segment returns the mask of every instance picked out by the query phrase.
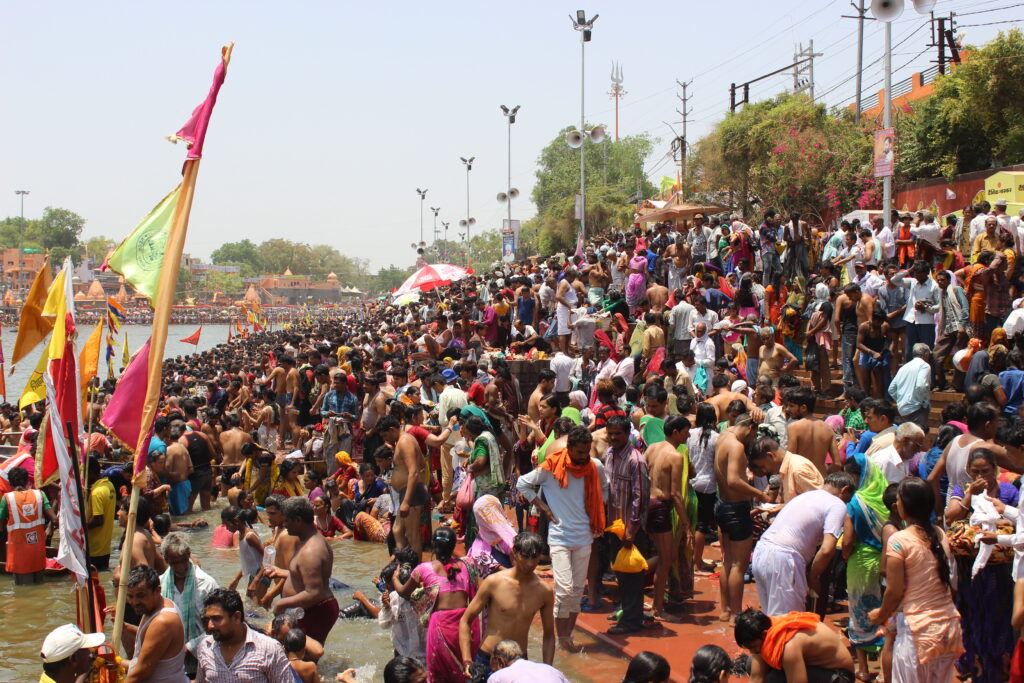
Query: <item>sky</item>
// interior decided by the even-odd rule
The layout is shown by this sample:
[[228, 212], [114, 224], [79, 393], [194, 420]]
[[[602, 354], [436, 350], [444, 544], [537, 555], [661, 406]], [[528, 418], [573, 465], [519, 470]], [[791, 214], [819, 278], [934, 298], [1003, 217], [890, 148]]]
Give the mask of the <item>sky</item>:
[[[20, 214], [18, 190], [25, 189], [25, 217], [38, 217], [47, 205], [71, 209], [87, 219], [82, 238], [100, 235], [119, 240], [178, 182], [185, 149], [166, 142], [206, 94], [223, 44], [236, 41], [231, 65], [208, 133], [185, 251], [205, 260], [221, 243], [249, 238], [257, 243], [275, 237], [331, 245], [347, 256], [368, 259], [372, 268], [412, 265], [423, 207], [424, 240], [431, 241], [435, 206], [454, 240], [467, 210], [466, 173], [460, 157], [476, 156], [469, 178], [469, 210], [478, 230], [498, 228], [507, 211], [495, 196], [508, 187], [508, 129], [499, 105], [522, 106], [512, 131], [511, 184], [522, 192], [512, 207], [513, 218], [528, 219], [535, 211], [529, 199], [539, 152], [563, 127], [580, 121], [580, 41], [568, 15], [581, 8], [599, 16], [586, 49], [585, 101], [587, 122], [614, 127], [614, 106], [608, 95], [612, 61], [621, 63], [626, 93], [620, 104], [620, 135], [647, 133], [659, 140], [645, 170], [653, 181], [674, 173], [668, 146], [679, 121], [676, 79], [690, 82], [688, 138], [691, 144], [707, 133], [728, 109], [730, 82], [741, 83], [791, 63], [798, 44], [814, 40], [816, 97], [831, 106], [853, 102], [857, 27], [848, 0], [594, 1], [571, 5], [552, 0], [359, 3], [344, 1], [181, 0], [177, 2], [6, 2], [0, 16], [0, 80], [4, 93], [0, 129], [6, 131], [0, 163], [0, 216]], [[1015, 0], [937, 0], [936, 13], [956, 12], [966, 42], [981, 44], [1024, 16]], [[936, 56], [926, 17], [916, 14], [910, 1], [893, 26], [895, 83], [929, 67]], [[869, 94], [881, 88], [882, 25], [865, 22], [864, 91]], [[792, 75], [779, 75], [751, 87], [752, 101], [792, 88]], [[429, 190], [422, 203], [415, 189]]]

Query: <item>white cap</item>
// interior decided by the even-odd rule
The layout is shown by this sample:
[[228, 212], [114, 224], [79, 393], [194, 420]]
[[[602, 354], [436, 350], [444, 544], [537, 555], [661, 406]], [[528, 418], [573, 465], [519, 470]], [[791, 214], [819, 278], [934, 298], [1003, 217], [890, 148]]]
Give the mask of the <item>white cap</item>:
[[43, 663], [53, 663], [69, 658], [79, 650], [85, 648], [97, 648], [105, 642], [105, 635], [101, 633], [84, 634], [75, 624], [65, 624], [51, 631], [44, 641], [40, 654]]

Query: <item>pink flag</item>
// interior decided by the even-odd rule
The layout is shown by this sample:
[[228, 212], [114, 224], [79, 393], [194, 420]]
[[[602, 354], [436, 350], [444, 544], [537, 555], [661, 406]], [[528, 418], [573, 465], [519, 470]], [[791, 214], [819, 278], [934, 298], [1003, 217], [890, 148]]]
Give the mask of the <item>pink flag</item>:
[[188, 145], [187, 159], [198, 159], [202, 157], [203, 146], [206, 132], [219, 91], [225, 79], [227, 62], [230, 55], [230, 47], [224, 47], [222, 51], [222, 61], [216, 68], [211, 88], [207, 97], [193, 112], [190, 118], [178, 132], [172, 137], [172, 141], [181, 140]]
[[[100, 421], [117, 438], [132, 449], [139, 443], [139, 434], [144, 404], [142, 397], [146, 397], [148, 382], [148, 371], [150, 348], [150, 339], [145, 344], [130, 361], [120, 379]], [[141, 471], [146, 465], [145, 453], [140, 457], [136, 457], [135, 466], [135, 473]]]

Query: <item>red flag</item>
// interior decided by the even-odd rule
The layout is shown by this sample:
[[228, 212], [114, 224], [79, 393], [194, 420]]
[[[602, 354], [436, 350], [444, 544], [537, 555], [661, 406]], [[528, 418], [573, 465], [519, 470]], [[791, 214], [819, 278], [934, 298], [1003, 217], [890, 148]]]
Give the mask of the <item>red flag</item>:
[[196, 346], [198, 345], [202, 328], [201, 324], [196, 332], [188, 337], [179, 340], [180, 342], [192, 344]]
[[229, 325], [228, 333], [228, 337], [227, 342], [230, 343], [232, 342], [232, 331], [230, 326]]

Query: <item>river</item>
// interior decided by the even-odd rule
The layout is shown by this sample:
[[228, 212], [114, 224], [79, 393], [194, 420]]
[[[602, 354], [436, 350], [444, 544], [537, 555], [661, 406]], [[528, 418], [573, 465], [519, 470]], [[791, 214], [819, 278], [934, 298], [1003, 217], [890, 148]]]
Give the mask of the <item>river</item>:
[[[10, 575], [0, 575], [0, 622], [3, 626], [3, 644], [0, 649], [4, 661], [0, 668], [0, 683], [37, 680], [41, 672], [38, 651], [48, 631], [74, 619], [75, 604], [71, 577], [48, 577], [42, 585], [15, 587]], [[375, 620], [359, 619], [338, 622], [328, 638], [325, 655], [318, 666], [323, 681], [334, 681], [336, 673], [350, 667], [357, 668], [360, 682], [381, 681], [384, 665], [393, 654], [389, 632], [379, 628]], [[335, 557], [333, 577], [350, 587], [336, 593], [342, 607], [352, 603], [351, 593], [358, 588], [374, 599], [379, 594], [371, 582], [388, 560], [385, 545], [330, 539]], [[581, 632], [574, 637], [587, 648], [584, 654], [556, 655], [555, 665], [572, 681], [596, 683], [621, 680], [627, 663], [601, 643]], [[220, 521], [220, 508], [226, 503], [222, 498], [211, 511], [198, 514], [210, 524], [207, 528], [189, 532], [194, 557], [223, 586], [229, 584], [240, 567], [237, 550], [214, 549], [210, 545], [213, 529]], [[198, 347], [178, 341], [196, 331], [196, 326], [170, 325], [165, 358], [206, 350], [226, 341], [228, 325], [208, 325], [203, 327]], [[8, 400], [16, 401], [38, 360], [41, 347], [21, 362], [7, 382], [9, 387]], [[126, 326], [131, 352], [143, 344], [151, 330], [148, 326]], [[263, 627], [271, 618], [266, 612], [247, 603], [247, 617], [252, 625]], [[540, 628], [537, 620], [531, 634], [530, 652], [535, 659], [541, 651]], [[101, 573], [101, 581], [107, 593], [108, 604], [114, 604], [115, 595], [111, 583], [112, 573]], [[89, 326], [80, 330], [79, 346], [83, 345], [93, 328]], [[8, 354], [13, 347], [14, 333], [8, 332], [4, 341]], [[270, 534], [266, 527], [258, 526], [257, 531], [266, 539]], [[117, 561], [118, 551], [115, 547], [112, 557], [112, 566]], [[109, 637], [112, 624], [108, 621], [106, 631]], [[105, 368], [101, 362], [101, 377], [105, 377]], [[115, 540], [122, 535], [115, 529]]]

